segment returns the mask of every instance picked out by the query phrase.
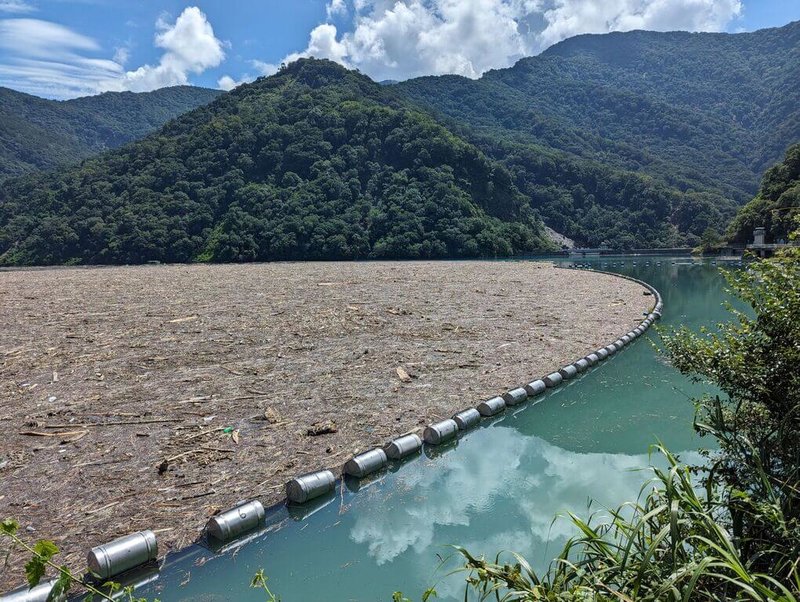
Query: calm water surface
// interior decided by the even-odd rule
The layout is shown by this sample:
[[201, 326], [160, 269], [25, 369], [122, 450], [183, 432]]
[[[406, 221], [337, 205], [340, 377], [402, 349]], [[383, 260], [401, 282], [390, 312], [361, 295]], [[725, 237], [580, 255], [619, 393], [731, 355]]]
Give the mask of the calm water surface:
[[[655, 336], [653, 332], [566, 386], [482, 425], [447, 449], [425, 454], [368, 483], [338, 487], [336, 493], [313, 508], [291, 513], [284, 508], [272, 509], [267, 530], [230, 550], [215, 554], [197, 545], [171, 557], [151, 584], [136, 589], [139, 595], [161, 598], [162, 602], [227, 600], [264, 601], [264, 595], [248, 587], [254, 572], [263, 567], [273, 591], [285, 602], [340, 601], [388, 601], [398, 588], [415, 601], [426, 587], [435, 584], [442, 600], [463, 599], [463, 577], [446, 578], [438, 562], [452, 553], [445, 545], [458, 543], [477, 553], [492, 555], [503, 548], [521, 552], [542, 569], [572, 532], [568, 521], [552, 519], [568, 510], [586, 516], [597, 509], [635, 499], [648, 474], [641, 469], [649, 464], [648, 447], [659, 440], [690, 461], [704, 443], [692, 431], [693, 407], [689, 399], [707, 389], [684, 378], [666, 364], [648, 341]], [[631, 275], [653, 284], [663, 295], [665, 306], [664, 326], [710, 326], [726, 318], [724, 283], [715, 264], [687, 259], [629, 257], [580, 260], [597, 268]], [[480, 400], [465, 399], [465, 408]]]

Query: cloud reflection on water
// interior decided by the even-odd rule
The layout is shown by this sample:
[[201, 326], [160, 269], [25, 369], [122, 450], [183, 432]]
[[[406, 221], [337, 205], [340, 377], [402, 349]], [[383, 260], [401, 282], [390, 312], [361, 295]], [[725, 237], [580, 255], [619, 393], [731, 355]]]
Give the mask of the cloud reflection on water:
[[485, 536], [463, 543], [474, 552], [492, 554], [502, 548], [528, 553], [548, 547], [554, 551], [573, 531], [568, 520], [552, 520], [557, 515], [569, 511], [584, 516], [595, 510], [637, 498], [644, 482], [653, 475], [645, 469], [651, 460], [647, 454], [633, 455], [602, 453], [575, 453], [557, 447], [538, 437], [521, 435], [516, 429], [496, 425], [492, 428], [479, 429], [460, 443], [457, 454], [446, 454], [432, 463], [418, 462], [407, 466], [397, 474], [396, 481], [384, 504], [371, 504], [360, 507], [349, 535], [354, 542], [367, 545], [369, 554], [379, 566], [389, 562], [408, 550], [423, 554], [430, 563], [430, 547], [450, 543], [442, 540], [442, 531], [451, 526], [470, 527], [476, 535], [485, 530], [490, 515], [501, 513], [514, 520], [514, 529], [500, 533], [488, 531]]

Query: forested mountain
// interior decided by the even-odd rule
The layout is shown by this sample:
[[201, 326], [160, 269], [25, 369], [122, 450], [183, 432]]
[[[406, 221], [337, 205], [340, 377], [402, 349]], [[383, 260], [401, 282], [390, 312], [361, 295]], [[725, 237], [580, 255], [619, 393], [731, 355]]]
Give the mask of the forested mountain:
[[[508, 69], [490, 71], [477, 80], [445, 75], [382, 85], [326, 61], [302, 60], [273, 76], [245, 86], [169, 123], [145, 139], [61, 172], [9, 181], [0, 191], [0, 262], [9, 263], [113, 262], [391, 257], [453, 257], [506, 254], [546, 247], [540, 221], [583, 246], [606, 245], [620, 249], [697, 245], [703, 236], [719, 236], [757, 189], [760, 173], [800, 137], [800, 22], [780, 28], [740, 34], [633, 32], [573, 37]], [[219, 93], [190, 88], [173, 88], [144, 95], [108, 94], [59, 104], [0, 89], [0, 175], [50, 167], [138, 137], [190, 106]], [[734, 229], [740, 239], [760, 210], [742, 213]], [[761, 201], [779, 202], [763, 189]]]
[[[781, 157], [788, 145], [800, 137], [800, 21], [781, 28], [738, 34], [635, 32], [577, 36], [553, 46], [539, 56], [523, 59], [512, 68], [488, 72], [479, 81], [453, 76], [420, 78], [395, 85], [402, 93], [441, 118], [511, 169], [518, 187], [530, 196], [548, 225], [587, 245], [605, 241], [620, 247], [630, 243], [669, 244], [669, 240], [692, 244], [710, 224], [722, 231], [738, 206], [752, 197], [764, 168]], [[664, 187], [657, 201], [596, 187], [599, 174], [601, 180], [627, 179], [649, 189]], [[572, 190], [566, 195], [554, 192], [554, 182]], [[647, 178], [630, 180], [631, 171]]]
[[0, 190], [0, 264], [137, 263], [153, 260], [179, 262], [197, 260], [230, 261], [308, 259], [459, 257], [505, 255], [547, 247], [539, 218], [513, 184], [507, 170], [403, 100], [393, 90], [329, 61], [299, 60], [273, 76], [239, 88], [173, 121], [148, 137], [65, 170], [8, 181]]
[[162, 126], [167, 121], [197, 107], [208, 103], [219, 95], [221, 91], [187, 86], [177, 86], [146, 93], [108, 93], [65, 101], [48, 100], [0, 87], [0, 179], [73, 163], [100, 152], [140, 138]]
[[787, 151], [783, 161], [770, 168], [764, 175], [759, 192], [756, 197], [741, 209], [731, 224], [728, 233], [728, 238], [735, 242], [745, 243], [752, 242], [752, 234], [754, 227], [766, 227], [766, 242], [775, 242], [788, 239], [789, 234], [797, 230], [799, 225], [796, 220], [800, 217], [800, 144], [796, 144]]

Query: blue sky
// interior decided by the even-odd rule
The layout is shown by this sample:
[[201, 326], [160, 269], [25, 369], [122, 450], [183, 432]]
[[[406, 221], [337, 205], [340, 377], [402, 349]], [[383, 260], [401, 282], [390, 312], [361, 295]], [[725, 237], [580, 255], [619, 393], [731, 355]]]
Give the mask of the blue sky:
[[401, 79], [427, 74], [456, 73], [475, 78], [488, 69], [509, 66], [522, 56], [536, 54], [558, 40], [581, 33], [636, 29], [738, 32], [783, 25], [800, 17], [800, 0], [267, 0], [211, 0], [191, 2], [172, 0], [0, 0], [0, 85], [43, 96], [65, 98], [113, 90], [141, 91], [182, 83], [225, 88], [273, 72], [279, 63], [304, 55], [323, 56], [360, 69], [376, 79]]

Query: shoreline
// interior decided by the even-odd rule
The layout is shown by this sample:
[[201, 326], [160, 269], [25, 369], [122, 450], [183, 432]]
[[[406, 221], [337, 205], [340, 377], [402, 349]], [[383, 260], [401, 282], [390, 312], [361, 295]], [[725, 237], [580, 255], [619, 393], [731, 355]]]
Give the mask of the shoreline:
[[[0, 275], [0, 300], [28, 317], [29, 323], [8, 316], [5, 328], [27, 337], [79, 337], [79, 348], [48, 362], [70, 362], [83, 351], [92, 365], [54, 380], [42, 364], [49, 348], [35, 345], [24, 353], [0, 340], [5, 369], [12, 362], [14, 387], [37, 390], [12, 393], [4, 384], [5, 405], [0, 421], [0, 463], [8, 454], [10, 440], [30, 449], [39, 436], [14, 433], [18, 418], [29, 419], [31, 432], [55, 434], [65, 439], [4, 466], [0, 474], [9, 485], [0, 509], [37, 530], [30, 537], [55, 539], [69, 565], [81, 566], [87, 548], [140, 529], [158, 529], [163, 553], [195, 541], [209, 516], [250, 497], [280, 504], [285, 481], [310, 469], [341, 466], [349, 457], [406, 431], [420, 432], [429, 423], [538, 377], [558, 360], [563, 365], [613, 340], [639, 323], [653, 303], [638, 284], [593, 272], [564, 270], [533, 262], [463, 262], [264, 264], [257, 266], [155, 266], [70, 272], [6, 272]], [[105, 344], [106, 356], [93, 356], [110, 327], [137, 328], [137, 320], [108, 310], [137, 304], [157, 308], [143, 332], [127, 332], [124, 339]], [[62, 310], [80, 297], [86, 304], [66, 322], [46, 320], [34, 310], [37, 301]], [[207, 343], [220, 330], [245, 336], [241, 353], [231, 339], [231, 362], [218, 362], [223, 355]], [[51, 479], [64, 468], [67, 463], [69, 483], [58, 490], [65, 507], [49, 508], [40, 501]], [[158, 357], [134, 351], [123, 357], [113, 351], [130, 340], [161, 345]], [[19, 274], [44, 276], [37, 293], [12, 294], [26, 283], [13, 282]], [[182, 382], [184, 395], [155, 401], [150, 398]], [[12, 565], [0, 581], [12, 588], [19, 568]], [[112, 276], [111, 291], [100, 292], [95, 276]], [[258, 312], [267, 309], [285, 323], [274, 328]], [[281, 340], [283, 326], [302, 331]], [[102, 489], [110, 480], [117, 488], [112, 495]], [[219, 390], [213, 395], [196, 395], [209, 390], [208, 381]], [[120, 376], [142, 381], [132, 388]], [[128, 434], [128, 451], [116, 447]], [[175, 290], [194, 283], [190, 294]], [[73, 490], [71, 479], [79, 480], [83, 489]], [[162, 474], [157, 473], [163, 459], [169, 460]], [[282, 351], [289, 364], [279, 369]], [[86, 393], [100, 396], [85, 402]], [[213, 283], [202, 280], [211, 271]], [[198, 310], [189, 315], [184, 304]], [[10, 506], [15, 491], [20, 500]], [[580, 303], [579, 316], [570, 315]]]

